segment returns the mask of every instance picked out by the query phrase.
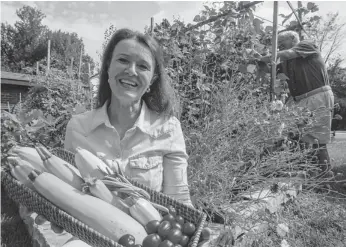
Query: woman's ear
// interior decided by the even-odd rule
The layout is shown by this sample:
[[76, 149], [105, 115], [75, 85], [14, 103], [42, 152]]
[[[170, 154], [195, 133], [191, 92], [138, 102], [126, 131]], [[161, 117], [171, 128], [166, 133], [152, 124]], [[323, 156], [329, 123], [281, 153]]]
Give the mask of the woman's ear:
[[151, 86], [158, 78], [158, 75], [155, 74], [152, 79], [151, 81], [151, 85], [150, 83]]

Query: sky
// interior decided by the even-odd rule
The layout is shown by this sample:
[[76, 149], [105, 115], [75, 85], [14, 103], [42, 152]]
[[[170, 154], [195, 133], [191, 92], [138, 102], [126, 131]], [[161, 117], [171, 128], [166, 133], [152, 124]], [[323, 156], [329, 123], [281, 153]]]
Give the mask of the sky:
[[[46, 16], [42, 23], [47, 26], [52, 30], [59, 30], [71, 32], [75, 32], [83, 39], [85, 46], [85, 50], [95, 61], [99, 61], [98, 51], [100, 53], [104, 37], [104, 31], [112, 24], [118, 28], [128, 27], [140, 31], [144, 31], [144, 27], [150, 25], [150, 18], [154, 16], [154, 21], [158, 22], [165, 18], [171, 21], [175, 18], [178, 18], [186, 23], [193, 23], [193, 18], [204, 8], [203, 5], [207, 1], [105, 1], [5, 1], [1, 1], [1, 22], [6, 22], [13, 25], [18, 19], [16, 15], [16, 10], [25, 5], [28, 5], [39, 8]], [[326, 16], [328, 12], [336, 12], [346, 9], [346, 1], [314, 1], [319, 7], [319, 15]], [[273, 1], [265, 1], [264, 3], [257, 5], [255, 15], [269, 20], [273, 19]], [[288, 14], [291, 12], [286, 1], [279, 1], [279, 13]], [[339, 12], [340, 20], [346, 22], [346, 11]], [[346, 58], [346, 41], [341, 50], [341, 55]], [[297, 6], [297, 2], [292, 2], [292, 6]], [[279, 25], [282, 20], [279, 16]]]

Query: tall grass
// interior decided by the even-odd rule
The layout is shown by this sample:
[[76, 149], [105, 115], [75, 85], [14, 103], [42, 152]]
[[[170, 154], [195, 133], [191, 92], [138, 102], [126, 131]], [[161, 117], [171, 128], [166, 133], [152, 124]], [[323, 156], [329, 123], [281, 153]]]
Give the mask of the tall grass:
[[315, 121], [313, 114], [306, 109], [284, 107], [280, 110], [273, 110], [273, 105], [269, 102], [266, 94], [258, 93], [257, 89], [250, 85], [243, 84], [242, 86], [231, 86], [217, 93], [213, 105], [214, 109], [202, 128], [191, 128], [185, 124], [184, 129], [189, 156], [189, 180], [192, 195], [196, 200], [198, 207], [206, 209], [211, 213], [219, 212], [220, 208], [244, 200], [244, 194], [258, 190], [269, 189], [275, 192], [279, 188], [278, 184], [283, 181], [293, 184], [302, 184], [304, 188], [317, 188], [327, 178], [317, 178], [318, 169], [307, 156], [313, 149], [309, 146], [304, 146], [300, 139], [302, 135]]

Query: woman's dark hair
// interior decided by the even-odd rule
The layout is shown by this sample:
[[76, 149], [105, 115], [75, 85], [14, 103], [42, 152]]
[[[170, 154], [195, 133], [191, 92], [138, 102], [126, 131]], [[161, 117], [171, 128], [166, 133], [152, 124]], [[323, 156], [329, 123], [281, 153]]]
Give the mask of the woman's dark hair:
[[108, 79], [108, 70], [112, 60], [113, 52], [116, 46], [120, 41], [128, 39], [133, 39], [149, 48], [155, 60], [156, 66], [154, 72], [153, 82], [150, 88], [150, 92], [145, 93], [142, 98], [150, 109], [160, 114], [162, 113], [170, 115], [178, 115], [178, 109], [175, 95], [168, 76], [165, 71], [162, 49], [158, 43], [153, 37], [128, 29], [120, 29], [113, 34], [106, 47], [103, 54], [97, 100], [97, 104], [96, 108], [102, 107], [106, 101], [111, 99], [111, 91]]

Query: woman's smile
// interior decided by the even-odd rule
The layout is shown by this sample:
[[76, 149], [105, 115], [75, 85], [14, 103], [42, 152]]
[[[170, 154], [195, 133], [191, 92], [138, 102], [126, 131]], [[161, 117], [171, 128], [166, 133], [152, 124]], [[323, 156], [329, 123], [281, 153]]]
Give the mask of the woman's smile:
[[126, 88], [130, 88], [130, 89], [138, 87], [138, 83], [131, 80], [125, 79], [120, 79], [118, 80], [122, 86]]

